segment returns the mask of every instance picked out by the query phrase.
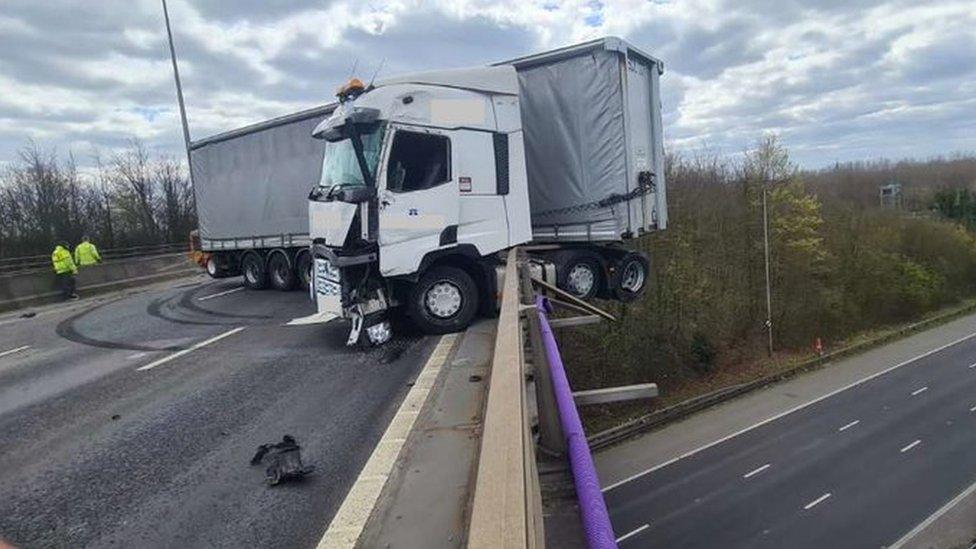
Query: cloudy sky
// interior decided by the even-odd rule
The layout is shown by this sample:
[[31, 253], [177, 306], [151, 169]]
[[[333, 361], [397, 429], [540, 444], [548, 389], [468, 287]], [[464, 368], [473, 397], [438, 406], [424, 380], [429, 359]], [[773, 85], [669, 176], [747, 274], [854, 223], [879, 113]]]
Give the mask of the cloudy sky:
[[[856, 159], [918, 157], [976, 150], [976, 3], [972, 0], [606, 0], [602, 1], [512, 0], [345, 1], [341, 0], [169, 0], [193, 138], [197, 138], [331, 101], [335, 87], [355, 71], [366, 78], [381, 65], [384, 77], [413, 70], [477, 65], [606, 35], [619, 35], [665, 61], [663, 92], [667, 148], [691, 154], [700, 150], [736, 155], [766, 132], [777, 132], [800, 163], [811, 168]], [[0, 163], [10, 162], [29, 139], [61, 153], [71, 150], [84, 165], [96, 148], [106, 154], [137, 136], [159, 152], [180, 155], [182, 140], [159, 0], [0, 0]]]

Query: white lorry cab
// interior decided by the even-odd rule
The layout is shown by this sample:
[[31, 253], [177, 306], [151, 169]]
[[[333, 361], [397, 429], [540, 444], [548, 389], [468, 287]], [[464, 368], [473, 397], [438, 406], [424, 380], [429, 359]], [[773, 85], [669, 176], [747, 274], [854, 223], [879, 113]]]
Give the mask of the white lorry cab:
[[644, 291], [648, 277], [648, 258], [622, 247], [624, 241], [667, 226], [659, 89], [662, 63], [616, 37], [603, 39], [483, 67], [429, 72], [388, 79], [368, 86], [354, 79], [338, 90], [339, 105], [312, 133], [326, 142], [320, 181], [309, 195], [309, 229], [313, 262], [311, 292], [320, 313], [330, 313], [353, 322], [349, 342], [381, 343], [391, 336], [386, 314], [392, 307], [405, 307], [408, 316], [426, 333], [446, 333], [466, 328], [478, 313], [495, 310], [497, 253], [525, 243], [537, 258], [554, 265], [557, 285], [581, 298], [599, 297], [632, 300]]

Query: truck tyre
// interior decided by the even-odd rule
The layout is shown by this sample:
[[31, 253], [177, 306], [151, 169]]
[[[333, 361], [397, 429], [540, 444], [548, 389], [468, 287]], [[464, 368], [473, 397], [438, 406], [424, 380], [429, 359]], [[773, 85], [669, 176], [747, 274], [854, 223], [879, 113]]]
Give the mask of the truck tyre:
[[215, 279], [220, 278], [224, 276], [219, 266], [216, 256], [212, 253], [207, 259], [205, 264], [205, 268], [207, 273], [210, 277]]
[[572, 255], [566, 260], [558, 263], [557, 281], [560, 288], [581, 299], [589, 299], [595, 296], [601, 288], [602, 278], [602, 269], [599, 261], [589, 253], [577, 253]]
[[248, 289], [262, 290], [268, 287], [268, 277], [264, 262], [258, 254], [254, 253], [248, 253], [243, 257], [242, 262], [243, 283]]
[[441, 334], [459, 331], [469, 326], [479, 308], [477, 287], [469, 274], [461, 269], [448, 266], [436, 266], [427, 271], [411, 289], [409, 298], [408, 313], [412, 320], [424, 333]]
[[271, 254], [268, 260], [268, 276], [272, 287], [277, 290], [282, 291], [290, 291], [294, 286], [296, 281], [295, 273], [285, 253], [280, 252], [276, 252]]
[[612, 290], [616, 298], [622, 302], [632, 302], [642, 295], [646, 289], [649, 277], [649, 261], [643, 254], [631, 252], [623, 256], [616, 266]]
[[298, 253], [296, 260], [296, 276], [298, 284], [302, 289], [307, 291], [311, 282], [311, 271], [312, 265], [311, 254], [306, 251]]

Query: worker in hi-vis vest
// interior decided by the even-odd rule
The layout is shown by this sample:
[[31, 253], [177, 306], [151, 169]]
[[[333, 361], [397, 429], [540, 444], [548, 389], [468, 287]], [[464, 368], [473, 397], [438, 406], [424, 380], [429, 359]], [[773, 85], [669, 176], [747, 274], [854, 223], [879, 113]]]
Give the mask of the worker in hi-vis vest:
[[75, 275], [77, 272], [77, 268], [71, 254], [68, 250], [68, 243], [63, 241], [58, 243], [53, 252], [51, 257], [54, 270], [64, 299], [77, 299], [78, 295], [75, 292]]
[[77, 245], [74, 251], [74, 260], [78, 267], [84, 267], [96, 264], [101, 262], [101, 258], [97, 249], [94, 244], [91, 243], [88, 236], [84, 236], [81, 243]]

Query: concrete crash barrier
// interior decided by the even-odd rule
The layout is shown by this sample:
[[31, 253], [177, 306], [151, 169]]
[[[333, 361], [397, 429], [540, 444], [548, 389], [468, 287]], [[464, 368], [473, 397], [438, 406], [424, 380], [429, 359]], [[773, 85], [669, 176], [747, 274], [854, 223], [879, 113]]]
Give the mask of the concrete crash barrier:
[[[176, 278], [201, 271], [199, 267], [190, 261], [185, 252], [155, 256], [105, 261], [101, 264], [80, 268], [76, 277], [78, 294], [84, 296], [123, 288], [138, 286], [172, 278]], [[62, 298], [53, 269], [0, 276], [0, 312], [57, 301]]]

